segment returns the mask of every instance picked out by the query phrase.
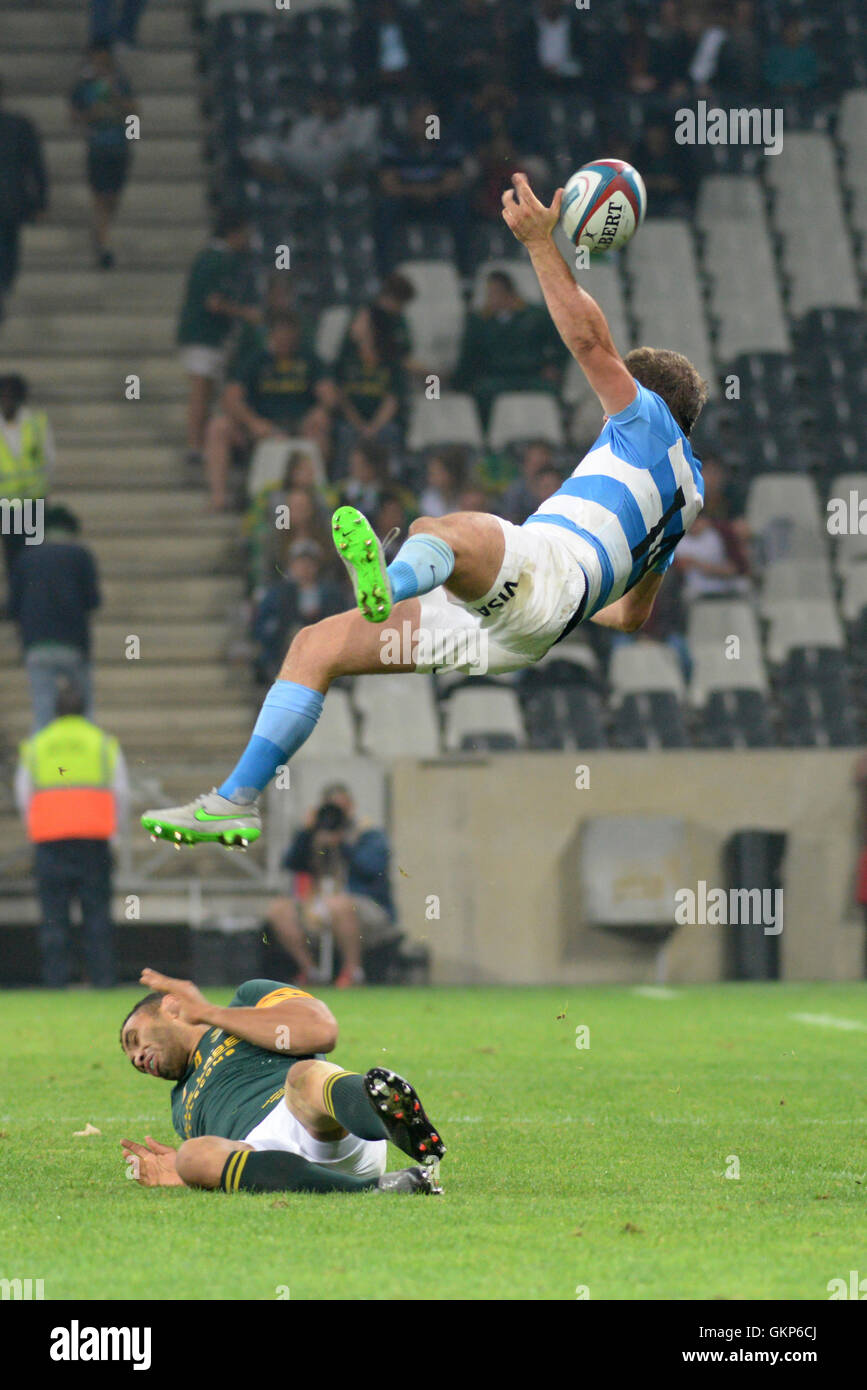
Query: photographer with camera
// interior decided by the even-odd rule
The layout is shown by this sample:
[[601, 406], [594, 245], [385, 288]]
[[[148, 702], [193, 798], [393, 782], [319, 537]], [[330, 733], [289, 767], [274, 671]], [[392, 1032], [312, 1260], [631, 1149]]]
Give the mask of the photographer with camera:
[[353, 797], [344, 783], [325, 787], [320, 804], [309, 813], [306, 826], [294, 836], [282, 864], [296, 876], [294, 896], [277, 899], [270, 906], [267, 919], [284, 949], [292, 955], [298, 967], [297, 984], [324, 983], [311, 950], [323, 928], [331, 931], [341, 957], [341, 969], [334, 983], [341, 989], [363, 983], [362, 950], [398, 938], [388, 873], [389, 849], [384, 831], [356, 823]]

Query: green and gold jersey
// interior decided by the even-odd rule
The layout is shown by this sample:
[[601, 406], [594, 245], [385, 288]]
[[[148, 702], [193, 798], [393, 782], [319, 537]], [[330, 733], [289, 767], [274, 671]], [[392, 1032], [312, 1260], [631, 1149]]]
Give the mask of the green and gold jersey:
[[[286, 1073], [299, 1056], [285, 1051], [270, 1051], [245, 1041], [222, 1029], [214, 1027], [204, 1033], [188, 1069], [173, 1088], [171, 1100], [173, 1125], [181, 1139], [211, 1135], [236, 1140], [242, 1139], [263, 1120], [283, 1098]], [[242, 984], [230, 1002], [229, 1007], [270, 1007], [290, 998], [311, 997], [304, 991], [272, 980], [254, 979]]]

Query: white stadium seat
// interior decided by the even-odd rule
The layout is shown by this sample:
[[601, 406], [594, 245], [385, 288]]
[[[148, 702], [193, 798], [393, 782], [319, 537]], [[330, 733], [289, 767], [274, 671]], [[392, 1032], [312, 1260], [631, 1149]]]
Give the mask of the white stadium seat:
[[757, 477], [751, 484], [748, 495], [746, 509], [746, 519], [753, 533], [759, 535], [773, 522], [788, 520], [801, 527], [818, 532], [825, 531], [824, 518], [815, 484], [809, 477], [795, 473], [778, 473]]
[[760, 607], [764, 619], [771, 619], [781, 605], [810, 599], [833, 601], [834, 593], [832, 573], [827, 560], [809, 561], [782, 559], [768, 566], [763, 573]]
[[700, 707], [706, 703], [710, 695], [716, 692], [730, 690], [752, 690], [767, 694], [767, 681], [761, 654], [751, 648], [742, 648], [739, 657], [728, 656], [723, 645], [701, 645], [693, 650], [693, 669], [690, 687], [690, 698], [693, 705]]
[[421, 393], [412, 399], [407, 439], [409, 450], [417, 451], [448, 444], [462, 444], [474, 449], [483, 448], [484, 439], [477, 406], [473, 397], [467, 394], [444, 391], [439, 399], [429, 399]]
[[439, 723], [431, 680], [414, 674], [357, 676], [353, 686], [353, 703], [361, 719], [360, 745], [363, 752], [382, 758], [401, 756], [434, 757], [440, 752]]
[[843, 631], [834, 601], [816, 599], [778, 605], [771, 615], [767, 644], [768, 659], [775, 664], [783, 662], [791, 649], [804, 646], [840, 649], [846, 646]]
[[556, 399], [550, 394], [543, 392], [505, 392], [495, 397], [488, 429], [488, 442], [493, 449], [499, 449], [511, 444], [533, 439], [544, 440], [555, 446], [563, 445], [564, 438], [560, 412]]
[[613, 650], [609, 667], [609, 679], [615, 698], [633, 694], [653, 692], [669, 692], [681, 699], [684, 694], [684, 681], [676, 655], [670, 648], [659, 642], [644, 639], [633, 642], [619, 642]]
[[473, 736], [496, 735], [510, 739], [519, 749], [525, 745], [526, 737], [519, 701], [513, 690], [503, 687], [481, 686], [477, 689], [466, 687], [454, 691], [447, 701], [444, 744], [448, 751], [459, 751], [464, 745], [464, 740]]
[[312, 734], [296, 755], [297, 758], [324, 758], [342, 754], [350, 755], [356, 752], [355, 720], [349, 695], [344, 689], [332, 687], [329, 691], [319, 720]]

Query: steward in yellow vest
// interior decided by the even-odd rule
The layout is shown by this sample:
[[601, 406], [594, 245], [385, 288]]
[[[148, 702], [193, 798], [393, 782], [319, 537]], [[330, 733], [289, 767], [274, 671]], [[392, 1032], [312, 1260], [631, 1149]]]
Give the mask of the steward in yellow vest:
[[44, 499], [48, 491], [50, 470], [53, 460], [53, 445], [46, 415], [23, 408], [27, 397], [27, 384], [21, 376], [8, 375], [0, 378], [0, 497], [10, 499]]
[[74, 839], [109, 839], [116, 830], [117, 816], [114, 786], [119, 749], [118, 740], [79, 715], [61, 715], [21, 746], [21, 764], [28, 775], [31, 793], [26, 813], [29, 838], [36, 843]]

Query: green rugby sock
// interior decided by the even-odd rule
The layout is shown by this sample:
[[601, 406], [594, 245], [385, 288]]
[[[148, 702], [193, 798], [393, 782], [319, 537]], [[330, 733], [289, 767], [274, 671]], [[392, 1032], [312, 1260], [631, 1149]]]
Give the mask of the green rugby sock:
[[345, 1071], [328, 1076], [323, 1088], [324, 1106], [327, 1112], [345, 1129], [358, 1137], [368, 1140], [388, 1140], [388, 1132], [373, 1109], [363, 1086], [363, 1077], [359, 1074]]
[[287, 1191], [312, 1192], [361, 1191], [375, 1187], [378, 1181], [376, 1177], [362, 1178], [325, 1168], [293, 1153], [276, 1150], [238, 1150], [230, 1155], [221, 1174], [220, 1187], [222, 1191], [278, 1192]]

